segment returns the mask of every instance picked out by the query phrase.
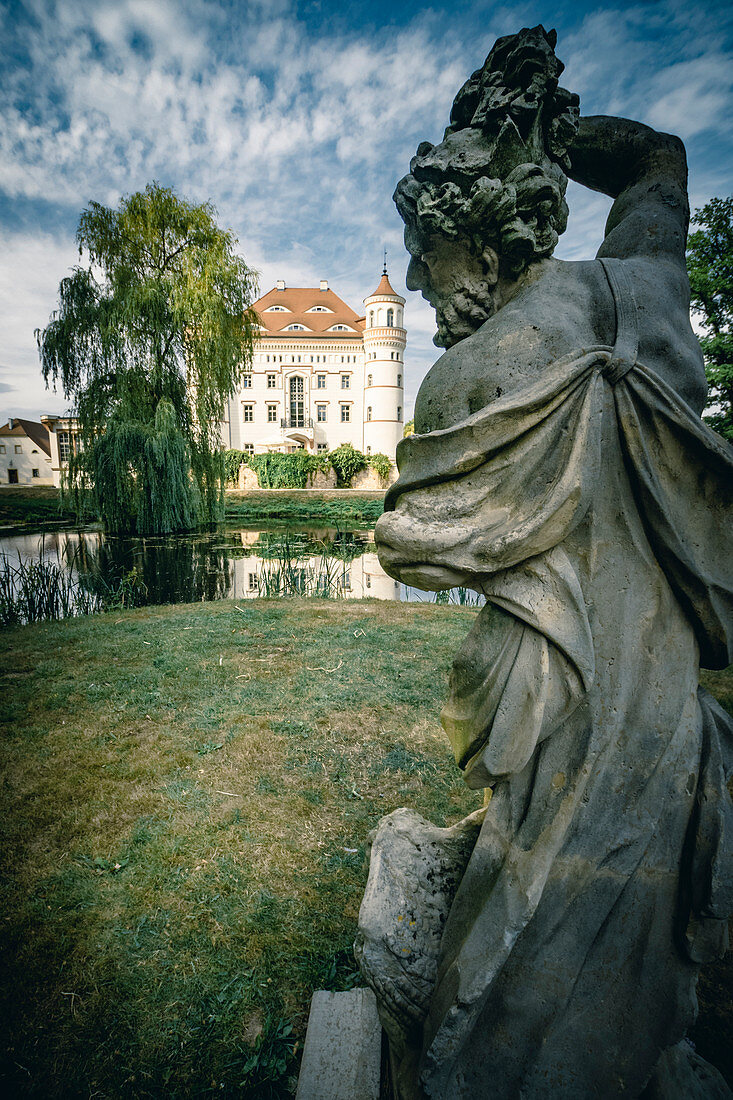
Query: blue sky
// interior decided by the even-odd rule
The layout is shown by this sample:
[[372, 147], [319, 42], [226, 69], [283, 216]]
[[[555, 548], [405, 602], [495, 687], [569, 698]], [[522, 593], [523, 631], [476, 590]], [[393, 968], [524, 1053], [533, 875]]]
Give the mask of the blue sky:
[[[692, 207], [732, 192], [733, 22], [730, 3], [664, 0], [609, 4], [576, 3], [406, 2], [337, 3], [323, 0], [0, 0], [0, 423], [11, 415], [33, 417], [67, 408], [63, 395], [43, 389], [33, 331], [45, 325], [55, 305], [59, 281], [77, 260], [74, 235], [80, 211], [92, 199], [110, 205], [155, 179], [194, 201], [211, 200], [221, 223], [235, 231], [242, 256], [259, 271], [263, 293], [280, 277], [292, 285], [316, 285], [322, 277], [357, 310], [379, 280], [383, 245], [388, 248], [391, 281], [403, 294], [407, 258], [391, 194], [420, 140], [440, 140], [455, 92], [481, 63], [497, 36], [540, 23], [558, 29], [558, 54], [566, 66], [562, 84], [581, 96], [581, 112], [622, 114], [683, 137], [688, 148]], [[599, 245], [609, 201], [570, 185], [570, 225], [555, 254], [564, 259], [588, 258]], [[435, 358], [433, 313], [417, 294], [408, 293], [407, 409], [411, 409], [420, 381]]]

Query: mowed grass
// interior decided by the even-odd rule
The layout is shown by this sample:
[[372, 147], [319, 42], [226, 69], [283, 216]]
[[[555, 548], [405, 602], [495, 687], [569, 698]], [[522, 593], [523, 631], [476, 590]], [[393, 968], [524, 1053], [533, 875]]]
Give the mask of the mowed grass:
[[0, 488], [0, 528], [11, 530], [20, 530], [48, 526], [55, 528], [61, 524], [74, 522], [73, 512], [67, 507], [62, 506], [59, 490], [52, 486], [41, 486], [34, 488], [20, 487]]
[[282, 490], [270, 492], [258, 491], [249, 493], [230, 490], [225, 494], [225, 514], [227, 522], [237, 521], [254, 524], [261, 522], [313, 523], [317, 526], [334, 525], [345, 527], [373, 526], [383, 513], [383, 494], [360, 494], [346, 490], [320, 492], [315, 490], [288, 492]]
[[382, 814], [409, 804], [441, 825], [453, 822], [479, 806], [480, 795], [464, 787], [437, 721], [453, 656], [474, 621], [474, 609], [382, 602], [263, 600], [239, 608], [233, 601], [135, 610], [6, 630], [0, 637], [2, 744], [2, 1002], [0, 1012], [8, 1042], [2, 1073], [5, 1095], [111, 1097], [284, 1096], [292, 1093], [311, 995], [315, 988], [344, 989], [358, 981], [351, 949], [367, 871], [366, 838]]

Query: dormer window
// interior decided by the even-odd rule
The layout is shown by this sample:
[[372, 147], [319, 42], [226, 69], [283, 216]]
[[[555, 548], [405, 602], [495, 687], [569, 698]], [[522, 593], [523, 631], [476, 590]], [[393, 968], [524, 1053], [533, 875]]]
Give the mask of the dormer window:
[[303, 325], [298, 323], [294, 323], [285, 327], [284, 331], [310, 331]]
[[337, 324], [330, 327], [329, 331], [342, 331], [351, 332], [356, 331], [348, 325], [342, 324]]
[[291, 312], [286, 306], [280, 305], [273, 305], [269, 307], [263, 312]]
[[307, 310], [308, 313], [332, 313], [333, 311], [327, 307], [320, 305], [316, 305]]

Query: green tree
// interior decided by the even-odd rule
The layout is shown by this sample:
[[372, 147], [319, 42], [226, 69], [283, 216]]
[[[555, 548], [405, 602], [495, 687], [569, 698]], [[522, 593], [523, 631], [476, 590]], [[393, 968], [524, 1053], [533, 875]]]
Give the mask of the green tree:
[[704, 419], [725, 438], [733, 443], [733, 196], [726, 199], [715, 198], [694, 214], [692, 224], [699, 227], [688, 239], [687, 264], [690, 281], [692, 310], [698, 315], [705, 331], [700, 340], [710, 387], [707, 408], [711, 410]]
[[92, 201], [81, 215], [77, 235], [80, 256], [86, 261], [60, 282], [59, 305], [46, 328], [35, 332], [46, 386], [60, 384], [79, 422], [79, 445], [69, 461], [67, 488], [79, 512], [88, 493], [109, 530], [120, 532], [161, 533], [219, 519], [223, 513], [223, 466], [219, 430], [228, 397], [235, 392], [245, 368], [250, 364], [259, 320], [251, 304], [256, 292], [256, 275], [234, 251], [236, 238], [216, 225], [211, 204], [194, 205], [176, 196], [172, 190], [153, 183], [111, 209]]

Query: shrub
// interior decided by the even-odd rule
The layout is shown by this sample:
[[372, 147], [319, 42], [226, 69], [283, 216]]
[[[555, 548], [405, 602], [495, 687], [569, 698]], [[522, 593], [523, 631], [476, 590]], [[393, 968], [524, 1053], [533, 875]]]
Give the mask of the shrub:
[[330, 463], [336, 473], [338, 487], [351, 487], [351, 482], [356, 473], [366, 468], [369, 462], [366, 457], [349, 443], [341, 445], [329, 454]]
[[369, 462], [370, 467], [375, 470], [382, 482], [386, 484], [389, 479], [392, 467], [392, 463], [388, 457], [381, 452], [370, 457]]
[[223, 452], [224, 466], [224, 479], [226, 485], [236, 485], [238, 481], [239, 470], [242, 463], [248, 464], [248, 456], [244, 451], [235, 449], [228, 449]]

